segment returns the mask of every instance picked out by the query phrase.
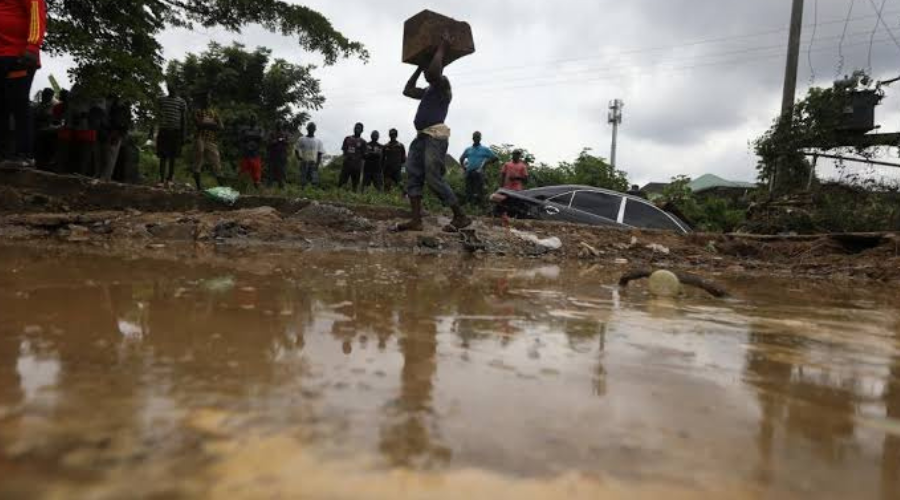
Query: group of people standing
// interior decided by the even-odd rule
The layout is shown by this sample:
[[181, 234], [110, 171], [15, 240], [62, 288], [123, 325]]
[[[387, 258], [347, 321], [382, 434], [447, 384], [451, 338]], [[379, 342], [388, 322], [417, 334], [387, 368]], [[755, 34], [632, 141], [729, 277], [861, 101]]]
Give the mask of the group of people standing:
[[342, 145], [343, 161], [338, 187], [343, 188], [349, 182], [353, 191], [366, 189], [373, 186], [380, 191], [391, 190], [398, 186], [402, 187], [402, 168], [407, 161], [407, 154], [405, 145], [398, 141], [399, 133], [396, 129], [389, 130], [389, 141], [385, 144], [380, 143], [380, 132], [374, 130], [371, 134], [369, 143], [362, 138], [365, 126], [361, 123], [357, 123], [354, 128], [354, 134], [345, 138]]

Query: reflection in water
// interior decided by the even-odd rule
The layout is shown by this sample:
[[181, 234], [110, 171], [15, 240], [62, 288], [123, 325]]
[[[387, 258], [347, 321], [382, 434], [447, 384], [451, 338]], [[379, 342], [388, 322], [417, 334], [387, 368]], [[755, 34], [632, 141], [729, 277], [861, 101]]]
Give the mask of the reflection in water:
[[295, 470], [282, 464], [303, 460], [317, 477], [359, 476], [396, 491], [383, 469], [440, 472], [475, 489], [465, 470], [510, 475], [511, 480], [481, 479], [540, 499], [570, 473], [622, 483], [618, 497], [631, 498], [649, 483], [655, 497], [687, 489], [689, 497], [727, 490], [752, 497], [895, 498], [900, 494], [900, 436], [865, 424], [867, 418], [900, 424], [900, 334], [896, 309], [885, 294], [801, 289], [791, 300], [769, 294], [778, 286], [743, 283], [742, 301], [718, 302], [697, 295], [675, 303], [649, 300], [636, 288], [622, 294], [601, 285], [615, 280], [590, 269], [390, 256], [315, 255], [272, 257], [278, 275], [246, 273], [240, 258], [226, 271], [175, 263], [70, 257], [64, 260], [36, 257], [25, 251], [0, 249], [0, 348], [0, 476], [0, 497], [51, 494], [113, 498], [132, 495], [133, 484], [145, 484], [145, 495], [233, 497], [228, 490], [208, 489], [226, 479], [273, 485], [272, 497], [338, 489], [336, 484], [294, 484]]

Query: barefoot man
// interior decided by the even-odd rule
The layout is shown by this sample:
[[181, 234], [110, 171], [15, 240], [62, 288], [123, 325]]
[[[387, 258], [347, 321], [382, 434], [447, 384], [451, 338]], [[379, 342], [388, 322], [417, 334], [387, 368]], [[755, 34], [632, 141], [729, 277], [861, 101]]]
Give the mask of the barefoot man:
[[[412, 212], [412, 220], [397, 226], [398, 231], [423, 231], [422, 210], [422, 198], [426, 184], [439, 197], [443, 204], [450, 207], [453, 212], [453, 218], [448, 229], [457, 230], [471, 226], [471, 221], [463, 212], [454, 193], [444, 178], [445, 164], [450, 130], [445, 123], [452, 97], [452, 91], [449, 79], [443, 75], [445, 55], [451, 40], [449, 34], [445, 33], [428, 67], [417, 69], [406, 85], [403, 95], [420, 101], [415, 121], [417, 136], [410, 146], [407, 162], [408, 190]], [[427, 88], [418, 88], [417, 84], [423, 73], [429, 85]]]

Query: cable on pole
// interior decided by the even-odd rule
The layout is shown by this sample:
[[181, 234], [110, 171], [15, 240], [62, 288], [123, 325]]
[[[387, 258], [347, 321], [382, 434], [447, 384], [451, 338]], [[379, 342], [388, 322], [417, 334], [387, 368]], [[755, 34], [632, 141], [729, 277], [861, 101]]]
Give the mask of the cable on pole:
[[813, 63], [812, 52], [816, 39], [818, 28], [818, 20], [819, 0], [815, 0], [814, 5], [814, 17], [812, 34], [808, 45], [807, 56], [810, 72], [809, 86], [811, 86], [815, 83], [816, 77], [815, 68]]

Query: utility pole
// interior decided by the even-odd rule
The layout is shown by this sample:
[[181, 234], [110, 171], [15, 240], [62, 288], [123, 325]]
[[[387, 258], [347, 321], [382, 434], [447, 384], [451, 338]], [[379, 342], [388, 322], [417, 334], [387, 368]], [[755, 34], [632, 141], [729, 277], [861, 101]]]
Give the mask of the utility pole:
[[613, 126], [611, 151], [610, 158], [610, 163], [613, 168], [616, 168], [617, 156], [617, 143], [618, 129], [623, 121], [623, 114], [624, 102], [618, 98], [614, 100], [610, 101], [609, 108], [608, 123]]
[[[804, 0], [793, 0], [786, 67], [785, 74], [780, 127], [790, 127], [792, 122], [796, 90], [801, 44], [802, 28], [804, 13]], [[781, 167], [781, 160], [777, 160], [776, 169], [770, 181], [770, 191], [774, 190]]]

